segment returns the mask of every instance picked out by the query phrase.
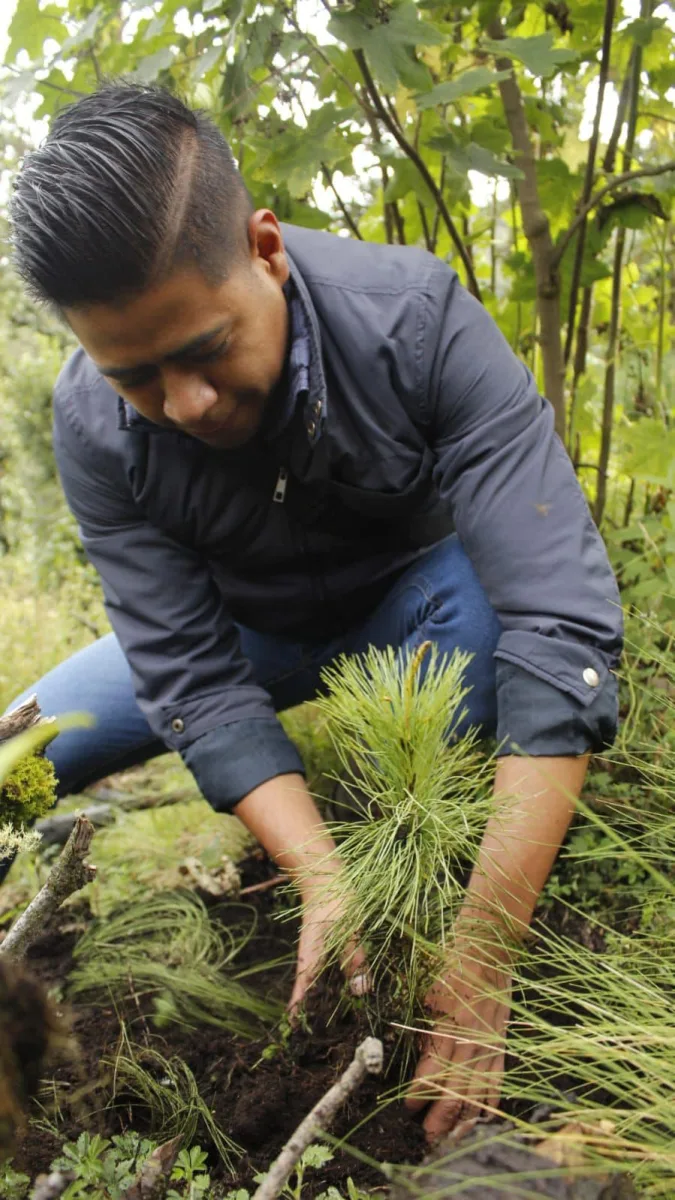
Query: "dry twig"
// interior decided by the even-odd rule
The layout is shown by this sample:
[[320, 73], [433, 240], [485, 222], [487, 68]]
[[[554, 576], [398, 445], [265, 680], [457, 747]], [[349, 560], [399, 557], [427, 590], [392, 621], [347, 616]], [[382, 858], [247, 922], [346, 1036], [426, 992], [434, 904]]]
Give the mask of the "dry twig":
[[363, 1081], [367, 1074], [380, 1074], [383, 1066], [383, 1046], [379, 1039], [368, 1037], [357, 1048], [353, 1060], [341, 1077], [317, 1103], [300, 1124], [268, 1171], [264, 1179], [253, 1196], [253, 1200], [274, 1200], [280, 1193], [294, 1168], [307, 1148], [316, 1138], [319, 1133], [330, 1125], [340, 1108]]
[[48, 719], [42, 718], [36, 695], [32, 695], [19, 706], [4, 716], [0, 716], [0, 743], [1, 743]]
[[0, 954], [18, 958], [23, 957], [34, 941], [40, 937], [48, 921], [68, 896], [80, 889], [95, 878], [96, 868], [84, 862], [94, 834], [94, 827], [84, 816], [80, 816], [63, 851], [54, 865], [44, 885], [12, 927], [0, 947]]

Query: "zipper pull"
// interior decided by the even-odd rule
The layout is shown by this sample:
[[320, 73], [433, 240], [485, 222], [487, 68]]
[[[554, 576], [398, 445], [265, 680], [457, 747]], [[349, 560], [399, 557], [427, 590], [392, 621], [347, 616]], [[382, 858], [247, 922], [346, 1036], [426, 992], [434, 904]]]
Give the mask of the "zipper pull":
[[288, 470], [282, 466], [279, 471], [273, 495], [273, 501], [280, 504], [284, 504], [288, 480]]

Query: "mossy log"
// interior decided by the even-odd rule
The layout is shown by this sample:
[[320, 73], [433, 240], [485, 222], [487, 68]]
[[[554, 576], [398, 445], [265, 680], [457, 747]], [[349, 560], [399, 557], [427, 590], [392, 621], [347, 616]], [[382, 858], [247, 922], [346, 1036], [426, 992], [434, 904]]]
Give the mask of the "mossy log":
[[552, 1158], [545, 1151], [556, 1139], [547, 1137], [543, 1131], [539, 1145], [516, 1134], [508, 1123], [495, 1121], [473, 1131], [458, 1143], [450, 1136], [437, 1146], [421, 1167], [397, 1176], [391, 1195], [392, 1200], [406, 1200], [423, 1195], [433, 1195], [435, 1200], [458, 1195], [475, 1200], [523, 1200], [540, 1197], [552, 1200], [637, 1200], [637, 1194], [629, 1177], [587, 1171], [578, 1163], [571, 1141], [567, 1155], [564, 1148]]

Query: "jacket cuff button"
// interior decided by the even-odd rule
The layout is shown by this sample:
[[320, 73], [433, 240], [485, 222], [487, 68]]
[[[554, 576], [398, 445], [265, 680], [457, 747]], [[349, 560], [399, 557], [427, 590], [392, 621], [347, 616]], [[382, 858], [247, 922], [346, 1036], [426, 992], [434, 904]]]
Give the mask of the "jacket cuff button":
[[589, 688], [595, 688], [599, 686], [600, 680], [599, 675], [595, 669], [591, 667], [586, 667], [583, 672], [583, 679]]
[[181, 718], [177, 717], [172, 720], [171, 725], [172, 730], [177, 734], [180, 734], [184, 732], [184, 722]]

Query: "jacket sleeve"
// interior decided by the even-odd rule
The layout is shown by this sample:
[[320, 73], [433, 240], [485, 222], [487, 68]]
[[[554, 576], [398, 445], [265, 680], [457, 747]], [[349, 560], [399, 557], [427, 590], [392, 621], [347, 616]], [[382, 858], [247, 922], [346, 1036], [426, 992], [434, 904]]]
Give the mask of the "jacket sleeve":
[[593, 522], [570, 461], [554, 429], [553, 409], [539, 394], [532, 374], [515, 356], [487, 311], [460, 285], [455, 273], [437, 262], [431, 267], [427, 297], [427, 357], [420, 385], [420, 403], [426, 406], [437, 486], [452, 508], [455, 527], [503, 628], [497, 649], [498, 738], [504, 753], [516, 750], [537, 755], [574, 755], [609, 745], [615, 735], [618, 713], [616, 669], [622, 646], [622, 617], [618, 590], [603, 542]]
[[255, 680], [251, 664], [241, 653], [238, 632], [201, 556], [150, 524], [135, 505], [119, 456], [98, 454], [75, 419], [76, 408], [69, 396], [55, 403], [54, 448], [65, 495], [79, 526], [84, 549], [100, 575], [108, 615], [131, 669], [137, 701], [155, 735], [184, 758], [207, 800], [218, 810], [229, 810], [251, 790], [271, 777], [304, 770], [298, 753], [277, 719], [269, 695]]

